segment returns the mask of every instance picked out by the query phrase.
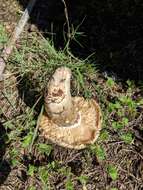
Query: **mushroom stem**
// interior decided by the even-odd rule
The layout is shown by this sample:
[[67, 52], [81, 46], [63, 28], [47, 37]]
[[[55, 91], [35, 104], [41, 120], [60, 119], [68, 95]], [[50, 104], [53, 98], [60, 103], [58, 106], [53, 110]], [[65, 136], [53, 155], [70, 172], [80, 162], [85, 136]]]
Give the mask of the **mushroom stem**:
[[45, 109], [48, 115], [54, 122], [60, 126], [70, 126], [77, 122], [79, 118], [78, 115], [78, 111], [73, 104], [73, 103], [70, 91], [70, 87], [71, 71], [70, 69], [65, 67], [61, 67], [56, 70], [48, 84], [47, 89], [47, 91], [45, 95]]

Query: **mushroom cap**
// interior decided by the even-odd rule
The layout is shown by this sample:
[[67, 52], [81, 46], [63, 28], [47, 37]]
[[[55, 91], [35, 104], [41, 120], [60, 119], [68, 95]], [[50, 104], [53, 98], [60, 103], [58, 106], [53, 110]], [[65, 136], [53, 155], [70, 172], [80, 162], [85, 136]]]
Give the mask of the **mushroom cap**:
[[75, 123], [67, 125], [68, 126], [59, 126], [58, 124], [54, 123], [52, 119], [45, 112], [42, 116], [41, 115], [39, 128], [45, 138], [54, 143], [67, 148], [80, 149], [84, 149], [87, 145], [92, 144], [95, 142], [99, 135], [101, 127], [101, 112], [100, 108], [98, 104], [94, 99], [86, 100], [84, 98], [80, 97], [72, 97], [73, 104], [74, 108], [77, 113], [77, 117], [75, 121]]

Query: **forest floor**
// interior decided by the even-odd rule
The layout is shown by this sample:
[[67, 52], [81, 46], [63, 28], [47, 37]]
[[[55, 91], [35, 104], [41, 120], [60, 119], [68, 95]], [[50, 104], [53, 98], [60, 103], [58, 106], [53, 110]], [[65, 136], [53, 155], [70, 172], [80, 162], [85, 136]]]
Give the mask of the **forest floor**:
[[[0, 95], [0, 190], [143, 190], [143, 108], [142, 89], [131, 80], [123, 81], [116, 77], [100, 71], [95, 63], [90, 58], [81, 59], [74, 56], [68, 48], [56, 50], [52, 38], [48, 39], [43, 32], [38, 29], [36, 25], [29, 23], [17, 43], [12, 54], [7, 62], [7, 72], [11, 73], [0, 85], [1, 90]], [[71, 83], [71, 91], [73, 96], [79, 95], [88, 98], [95, 98], [101, 107], [102, 113], [102, 129], [99, 137], [95, 144], [89, 146], [83, 150], [75, 150], [67, 149], [48, 143], [40, 134], [37, 130], [37, 120], [43, 105], [43, 96], [45, 87], [51, 75], [56, 68], [64, 65], [71, 69], [74, 76]], [[0, 0], [0, 52], [7, 42], [10, 35], [22, 13], [22, 8], [16, 0], [8, 0], [6, 1]]]

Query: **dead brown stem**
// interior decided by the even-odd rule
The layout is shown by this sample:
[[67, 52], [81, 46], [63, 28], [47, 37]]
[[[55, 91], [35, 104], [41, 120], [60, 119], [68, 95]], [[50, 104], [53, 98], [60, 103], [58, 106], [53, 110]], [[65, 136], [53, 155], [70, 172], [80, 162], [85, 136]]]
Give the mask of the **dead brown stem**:
[[3, 80], [3, 74], [6, 66], [6, 62], [13, 49], [15, 43], [18, 39], [20, 35], [23, 30], [25, 25], [27, 22], [29, 18], [30, 13], [31, 13], [36, 2], [36, 0], [30, 0], [27, 7], [26, 8], [24, 12], [15, 29], [13, 32], [11, 37], [8, 42], [6, 47], [3, 49], [0, 59], [0, 81]]

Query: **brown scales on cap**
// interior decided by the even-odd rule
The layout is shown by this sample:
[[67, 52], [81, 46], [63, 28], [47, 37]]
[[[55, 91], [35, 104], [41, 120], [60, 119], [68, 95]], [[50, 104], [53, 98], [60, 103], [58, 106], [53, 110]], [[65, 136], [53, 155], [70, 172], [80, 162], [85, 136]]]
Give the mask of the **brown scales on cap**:
[[44, 115], [40, 118], [40, 129], [45, 138], [49, 139], [52, 142], [65, 147], [69, 148], [80, 149], [85, 148], [89, 144], [94, 143], [98, 137], [101, 127], [101, 113], [100, 108], [96, 101], [92, 99], [90, 100], [86, 100], [81, 97], [71, 97], [70, 88], [70, 83], [71, 73], [70, 69], [65, 67], [61, 67], [56, 70], [51, 79], [47, 87], [49, 92], [45, 94], [45, 111]]

